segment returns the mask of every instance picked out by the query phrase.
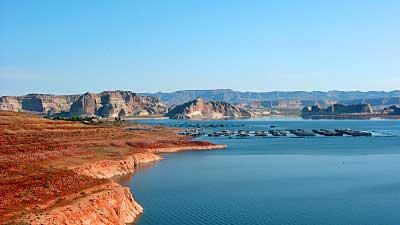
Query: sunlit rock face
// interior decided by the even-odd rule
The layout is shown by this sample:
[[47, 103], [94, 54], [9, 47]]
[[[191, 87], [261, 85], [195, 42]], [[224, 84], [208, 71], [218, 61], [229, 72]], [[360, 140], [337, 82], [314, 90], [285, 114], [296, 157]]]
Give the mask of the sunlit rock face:
[[121, 91], [105, 91], [97, 94], [95, 93], [87, 93], [80, 95], [55, 95], [33, 94], [22, 96], [6, 96], [0, 97], [0, 110], [13, 111], [25, 111], [43, 114], [50, 116], [58, 115], [75, 116], [87, 115], [88, 116], [113, 117], [118, 117], [140, 115], [147, 115], [162, 114], [166, 112], [167, 107], [158, 100], [157, 98], [145, 96], [138, 96], [134, 93], [130, 91]]
[[26, 111], [42, 113], [51, 114], [59, 113], [64, 111], [68, 111], [70, 107], [73, 103], [75, 101], [79, 98], [79, 95], [59, 95], [37, 94], [30, 94], [23, 96], [6, 96], [0, 97], [0, 110], [11, 111]]
[[177, 106], [170, 110], [167, 115], [171, 118], [180, 119], [213, 119], [236, 118], [249, 117], [252, 115], [244, 109], [237, 107], [225, 102], [218, 101], [214, 101], [206, 102], [201, 98], [196, 98], [198, 99]]

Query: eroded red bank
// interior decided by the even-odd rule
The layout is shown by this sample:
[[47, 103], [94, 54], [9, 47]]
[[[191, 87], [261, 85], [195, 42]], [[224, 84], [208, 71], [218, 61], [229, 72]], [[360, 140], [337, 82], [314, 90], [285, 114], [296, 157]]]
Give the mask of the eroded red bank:
[[115, 176], [134, 172], [136, 164], [156, 161], [163, 159], [157, 153], [187, 150], [221, 149], [227, 146], [198, 141], [193, 141], [185, 137], [176, 135], [175, 130], [165, 127], [153, 127], [142, 125], [135, 125], [140, 130], [127, 130], [125, 125], [115, 127], [108, 124], [92, 125], [61, 121], [55, 121], [21, 113], [0, 111], [0, 224], [19, 222], [31, 224], [122, 224], [133, 222], [143, 211], [142, 207], [134, 200], [128, 188], [122, 187], [108, 178]]

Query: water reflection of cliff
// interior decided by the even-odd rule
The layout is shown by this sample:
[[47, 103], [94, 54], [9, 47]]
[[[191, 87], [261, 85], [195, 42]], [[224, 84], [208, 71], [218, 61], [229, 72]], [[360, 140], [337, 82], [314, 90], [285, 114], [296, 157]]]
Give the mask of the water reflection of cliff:
[[112, 180], [113, 180], [121, 185], [125, 187], [130, 187], [133, 177], [135, 174], [148, 169], [152, 167], [157, 162], [148, 162], [150, 163], [146, 163], [135, 165], [135, 172], [133, 173], [126, 174], [113, 177]]

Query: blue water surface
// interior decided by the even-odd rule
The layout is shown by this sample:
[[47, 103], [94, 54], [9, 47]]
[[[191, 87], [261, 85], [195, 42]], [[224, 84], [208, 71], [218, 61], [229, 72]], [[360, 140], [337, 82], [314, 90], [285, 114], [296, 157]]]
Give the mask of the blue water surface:
[[263, 119], [208, 121], [146, 120], [140, 123], [176, 126], [183, 123], [198, 124], [225, 124], [224, 128], [207, 128], [211, 131], [226, 129], [268, 130], [272, 124], [277, 129], [349, 128], [370, 131], [374, 131], [378, 134], [392, 134], [367, 137], [314, 137], [304, 138], [282, 137], [249, 137], [245, 138], [233, 137], [201, 137], [197, 139], [228, 145], [226, 150], [195, 151], [165, 154], [165, 159], [157, 163], [138, 168], [138, 172], [130, 179], [121, 182], [130, 187], [135, 199], [144, 207], [145, 211], [138, 221], [138, 225], [221, 224], [321, 225], [400, 225], [400, 120], [304, 120], [292, 118]]

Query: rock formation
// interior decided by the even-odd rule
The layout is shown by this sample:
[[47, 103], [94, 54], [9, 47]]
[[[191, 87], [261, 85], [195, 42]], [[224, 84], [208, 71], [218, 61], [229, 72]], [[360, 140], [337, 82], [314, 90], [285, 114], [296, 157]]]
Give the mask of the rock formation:
[[251, 115], [249, 112], [241, 108], [237, 107], [225, 102], [219, 101], [211, 101], [207, 103], [201, 98], [196, 98], [198, 99], [177, 106], [170, 110], [167, 114], [170, 118], [181, 119], [214, 119], [235, 118], [250, 117]]
[[167, 108], [154, 97], [138, 96], [130, 91], [105, 91], [98, 94], [92, 93], [87, 93], [80, 95], [55, 95], [31, 94], [23, 96], [6, 96], [0, 97], [0, 110], [13, 111], [24, 111], [33, 112], [50, 116], [58, 115], [75, 116], [79, 116], [83, 115], [90, 116], [111, 117], [122, 116], [162, 114], [165, 113]]
[[[348, 104], [353, 104], [364, 103], [376, 106], [396, 104], [400, 104], [400, 90], [390, 91], [391, 92], [377, 91], [369, 91], [365, 92], [355, 91], [329, 91], [325, 92], [321, 91], [313, 91], [309, 92], [305, 91], [283, 91], [261, 92], [242, 92], [229, 89], [216, 89], [214, 90], [183, 90], [167, 93], [160, 92], [156, 93], [143, 93], [138, 95], [157, 97], [166, 104], [171, 106], [185, 103], [199, 97], [203, 98], [206, 101], [224, 101], [232, 104], [243, 103], [248, 103], [256, 101], [266, 101], [263, 105], [275, 106], [277, 101], [282, 101], [283, 105], [288, 104], [293, 105], [290, 101], [295, 101], [303, 105], [300, 107], [316, 104], [323, 104], [325, 102]], [[268, 101], [272, 101], [270, 105]]]
[[400, 115], [400, 107], [396, 106], [397, 105], [392, 105], [392, 106], [385, 108], [384, 108], [382, 113], [384, 113], [390, 115]]
[[[77, 193], [76, 196], [67, 196], [70, 198], [77, 198], [71, 203], [55, 207], [48, 207], [45, 213], [32, 213], [26, 215], [23, 221], [29, 221], [29, 224], [35, 225], [52, 224], [63, 224], [67, 225], [84, 224], [91, 224], [95, 225], [106, 224], [110, 224], [123, 225], [132, 223], [143, 213], [143, 209], [135, 200], [131, 194], [129, 188], [120, 186], [120, 185], [114, 182], [109, 182], [103, 185], [84, 190], [84, 195]], [[25, 224], [24, 222], [16, 223], [17, 224]]]
[[370, 114], [374, 113], [372, 108], [371, 105], [367, 104], [357, 104], [351, 105], [337, 104], [333, 104], [333, 105], [326, 108], [323, 108], [318, 105], [312, 106], [307, 106], [302, 109], [302, 116], [305, 117], [315, 116], [326, 115], [350, 114]]
[[163, 158], [159, 155], [151, 153], [137, 153], [133, 155], [120, 160], [104, 160], [96, 162], [91, 162], [71, 168], [75, 172], [82, 175], [98, 178], [110, 178], [114, 176], [124, 175], [135, 172], [135, 166], [146, 163], [153, 162], [157, 161]]
[[52, 114], [59, 113], [63, 111], [68, 111], [73, 102], [79, 98], [79, 95], [59, 95], [37, 94], [30, 94], [23, 96], [6, 96], [0, 97], [0, 110], [11, 111], [28, 111], [40, 113]]

